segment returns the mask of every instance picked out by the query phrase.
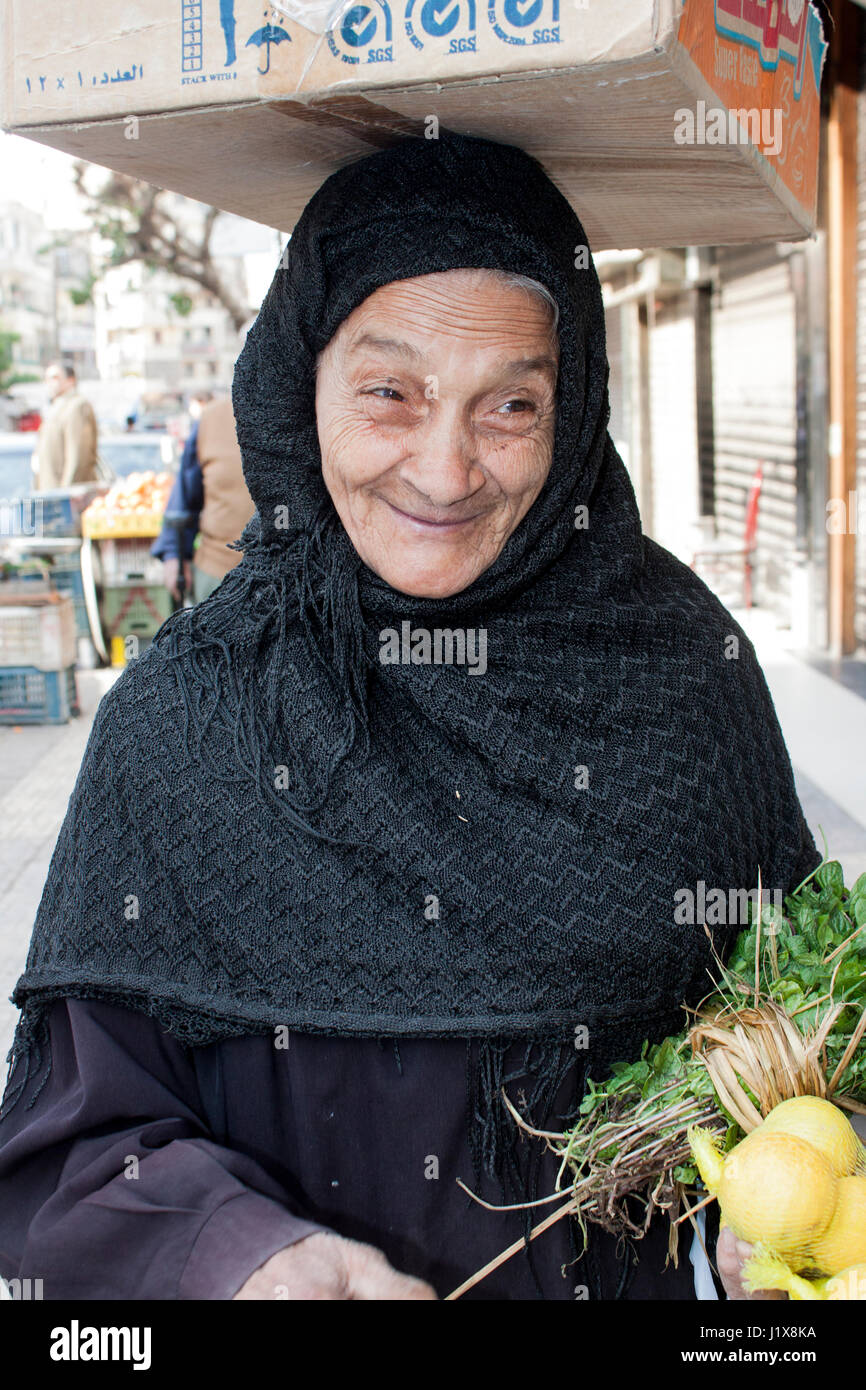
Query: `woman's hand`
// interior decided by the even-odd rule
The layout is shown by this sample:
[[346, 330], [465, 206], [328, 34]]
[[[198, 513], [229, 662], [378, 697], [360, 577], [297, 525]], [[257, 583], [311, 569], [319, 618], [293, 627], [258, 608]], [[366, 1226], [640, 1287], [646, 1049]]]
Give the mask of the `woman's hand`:
[[718, 1271], [727, 1296], [729, 1300], [787, 1300], [787, 1294], [779, 1290], [767, 1290], [749, 1294], [745, 1289], [742, 1282], [743, 1265], [752, 1253], [753, 1247], [747, 1243], [736, 1238], [730, 1228], [726, 1227], [719, 1234], [716, 1247]]
[[395, 1271], [381, 1251], [372, 1246], [324, 1232], [317, 1232], [277, 1252], [250, 1276], [234, 1296], [234, 1300], [360, 1300], [364, 1301], [437, 1300], [437, 1294], [427, 1283]]

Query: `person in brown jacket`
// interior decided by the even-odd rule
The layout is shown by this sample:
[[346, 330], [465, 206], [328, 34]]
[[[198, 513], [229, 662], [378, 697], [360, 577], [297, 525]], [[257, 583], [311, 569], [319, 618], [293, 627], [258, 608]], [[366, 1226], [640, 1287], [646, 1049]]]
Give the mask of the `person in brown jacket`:
[[[246, 487], [230, 398], [221, 398], [205, 404], [186, 444], [179, 474], [167, 506], [167, 511], [186, 511], [192, 523], [183, 534], [184, 561], [187, 584], [196, 603], [203, 601], [241, 560], [241, 553], [227, 549], [229, 542], [237, 539], [256, 509]], [[165, 526], [151, 552], [163, 559], [165, 586], [176, 595], [180, 560], [178, 531]], [[198, 546], [193, 547], [198, 533]]]
[[92, 481], [98, 478], [97, 453], [98, 426], [92, 406], [78, 391], [76, 374], [73, 366], [56, 361], [47, 367], [44, 378], [52, 401], [38, 435], [36, 449], [36, 489], [40, 491], [68, 487], [73, 484]]

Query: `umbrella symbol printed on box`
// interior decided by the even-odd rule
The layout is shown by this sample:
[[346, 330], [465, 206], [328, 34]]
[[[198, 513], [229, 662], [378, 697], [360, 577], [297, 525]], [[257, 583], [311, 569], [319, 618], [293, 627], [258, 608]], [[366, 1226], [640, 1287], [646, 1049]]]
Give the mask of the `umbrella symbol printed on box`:
[[263, 70], [260, 65], [257, 69], [261, 75], [265, 75], [270, 69], [270, 48], [272, 44], [277, 45], [283, 41], [291, 42], [291, 37], [285, 29], [278, 25], [268, 23], [254, 32], [246, 41], [246, 46], [254, 45], [265, 48], [266, 56], [266, 65]]

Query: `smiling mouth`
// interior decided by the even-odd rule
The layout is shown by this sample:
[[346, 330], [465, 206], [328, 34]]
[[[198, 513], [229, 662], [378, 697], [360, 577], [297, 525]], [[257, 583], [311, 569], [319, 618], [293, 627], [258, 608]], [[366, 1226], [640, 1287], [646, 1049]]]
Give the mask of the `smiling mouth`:
[[457, 530], [475, 521], [480, 514], [476, 513], [468, 517], [456, 519], [437, 519], [410, 513], [390, 502], [386, 502], [392, 511], [405, 520], [429, 531], [444, 533]]

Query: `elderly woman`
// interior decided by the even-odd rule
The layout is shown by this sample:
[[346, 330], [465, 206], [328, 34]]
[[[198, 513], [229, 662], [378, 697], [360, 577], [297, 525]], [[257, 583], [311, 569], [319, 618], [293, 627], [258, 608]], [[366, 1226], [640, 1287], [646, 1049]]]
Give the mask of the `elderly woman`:
[[[203, 605], [177, 613], [100, 704], [42, 898], [25, 973], [15, 991], [20, 1017], [0, 1129], [0, 1274], [43, 1278], [46, 1298], [415, 1298], [443, 1296], [523, 1232], [525, 1212], [486, 1210], [465, 1195], [458, 1177], [496, 1206], [544, 1196], [555, 1172], [541, 1148], [518, 1142], [501, 1090], [538, 1126], [565, 1124], [590, 1076], [682, 1025], [681, 1005], [706, 993], [711, 954], [703, 926], [679, 922], [674, 895], [698, 884], [790, 890], [818, 861], [766, 686], [744, 632], [694, 575], [642, 534], [630, 481], [610, 439], [602, 295], [579, 221], [538, 165], [517, 149], [445, 134], [439, 141], [409, 139], [333, 175], [306, 209], [236, 366], [233, 400], [247, 483], [258, 510], [237, 544], [244, 558]], [[585, 1251], [563, 1221], [468, 1295], [481, 1298], [694, 1298], [689, 1259], [666, 1269], [667, 1230], [655, 1223], [635, 1254], [595, 1230]], [[729, 1294], [739, 1296], [735, 1250], [722, 1263]]]

